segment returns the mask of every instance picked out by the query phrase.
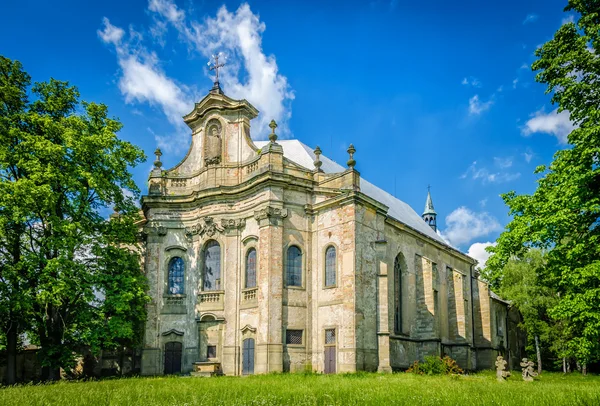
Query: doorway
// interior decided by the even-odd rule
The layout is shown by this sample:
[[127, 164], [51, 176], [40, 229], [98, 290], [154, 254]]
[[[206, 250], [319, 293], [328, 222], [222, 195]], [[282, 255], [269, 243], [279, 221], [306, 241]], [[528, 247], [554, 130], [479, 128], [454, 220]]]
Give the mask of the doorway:
[[177, 374], [181, 373], [181, 363], [182, 347], [182, 343], [178, 342], [168, 342], [165, 344], [164, 359], [164, 374], [168, 375], [173, 374]]
[[336, 329], [326, 329], [325, 332], [324, 369], [324, 373], [328, 374], [332, 374], [336, 373], [336, 353], [337, 355], [336, 346]]
[[252, 337], [247, 339], [243, 340], [243, 352], [242, 371], [242, 375], [249, 375], [254, 374], [254, 365], [255, 345], [255, 341]]

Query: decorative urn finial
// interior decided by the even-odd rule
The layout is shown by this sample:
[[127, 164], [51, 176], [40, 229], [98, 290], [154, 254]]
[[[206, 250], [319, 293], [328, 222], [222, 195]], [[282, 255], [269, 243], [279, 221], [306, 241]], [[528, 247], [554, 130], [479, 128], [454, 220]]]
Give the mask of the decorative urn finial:
[[157, 148], [154, 153], [155, 153], [156, 159], [154, 162], [154, 166], [156, 169], [160, 169], [162, 165], [161, 159], [162, 153], [160, 149], [158, 148]]
[[322, 168], [321, 170], [322, 162], [320, 159], [320, 156], [322, 152], [319, 146], [316, 146], [314, 153], [316, 157], [314, 162], [314, 166], [315, 166], [317, 172], [323, 172]]
[[349, 155], [349, 159], [347, 162], [347, 166], [351, 169], [353, 169], [356, 163], [355, 158], [354, 160], [353, 156], [356, 151], [355, 147], [353, 145], [351, 143], [347, 151]]
[[277, 127], [278, 126], [274, 119], [270, 121], [269, 127], [270, 127], [272, 131], [270, 135], [269, 136], [269, 140], [273, 143], [275, 143], [277, 139], [277, 135], [275, 134], [275, 130]]

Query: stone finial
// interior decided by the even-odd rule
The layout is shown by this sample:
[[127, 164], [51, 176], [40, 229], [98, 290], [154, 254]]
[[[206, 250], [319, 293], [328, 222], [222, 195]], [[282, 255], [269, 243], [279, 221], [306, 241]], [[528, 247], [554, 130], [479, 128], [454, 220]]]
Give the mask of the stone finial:
[[322, 168], [321, 170], [322, 162], [320, 159], [320, 156], [322, 152], [319, 146], [317, 146], [314, 151], [314, 153], [316, 157], [314, 162], [314, 166], [315, 166], [317, 172], [323, 172]]
[[156, 169], [160, 169], [162, 165], [161, 159], [162, 153], [160, 149], [158, 148], [157, 148], [154, 153], [155, 153], [156, 159], [154, 162], [154, 166]]
[[504, 360], [502, 356], [498, 356], [496, 362], [495, 361], [496, 368], [496, 372], [497, 380], [501, 382], [504, 382], [506, 378], [510, 376], [510, 372], [505, 370], [507, 362], [507, 361]]
[[277, 135], [275, 134], [275, 130], [277, 127], [278, 126], [274, 119], [270, 121], [269, 127], [270, 127], [272, 131], [270, 135], [269, 136], [269, 140], [273, 143], [275, 143], [277, 139]]
[[356, 163], [356, 162], [353, 157], [353, 156], [356, 151], [355, 147], [353, 145], [351, 143], [347, 151], [349, 155], [349, 159], [347, 162], [347, 166], [352, 169], [353, 169]]
[[527, 359], [528, 358], [523, 358], [521, 363], [519, 364], [522, 368], [522, 377], [524, 381], [532, 381], [535, 379], [532, 379], [538, 375], [538, 373], [534, 371], [534, 362]]

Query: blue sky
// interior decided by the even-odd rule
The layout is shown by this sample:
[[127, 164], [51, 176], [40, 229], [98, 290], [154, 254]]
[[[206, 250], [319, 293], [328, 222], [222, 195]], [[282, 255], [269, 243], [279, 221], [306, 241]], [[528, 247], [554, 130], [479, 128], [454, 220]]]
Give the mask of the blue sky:
[[221, 51], [228, 56], [222, 84], [226, 95], [246, 98], [262, 112], [251, 128], [254, 139], [265, 139], [269, 131], [265, 124], [274, 117], [280, 125], [278, 133], [285, 138], [297, 138], [310, 146], [320, 146], [324, 154], [341, 163], [347, 161], [346, 147], [355, 144], [357, 168], [363, 176], [422, 212], [429, 183], [441, 232], [453, 245], [480, 258], [485, 244], [494, 241], [510, 218], [499, 194], [512, 190], [527, 194], [535, 189], [534, 167], [549, 163], [555, 151], [566, 147], [564, 140], [571, 127], [567, 114], [556, 115], [543, 85], [535, 83], [531, 65], [535, 48], [549, 39], [570, 16], [562, 11], [567, 1], [546, 0], [489, 2], [334, 1], [262, 1], [242, 2], [159, 0], [83, 2], [79, 1], [46, 2], [26, 0], [6, 3], [0, 16], [0, 54], [21, 61], [34, 80], [61, 79], [77, 85], [84, 100], [106, 103], [111, 113], [123, 122], [122, 137], [143, 147], [150, 160], [133, 171], [144, 193], [155, 146], [162, 146], [164, 166], [174, 165], [184, 156], [191, 138], [179, 117], [192, 109], [213, 84], [206, 65], [212, 52]]

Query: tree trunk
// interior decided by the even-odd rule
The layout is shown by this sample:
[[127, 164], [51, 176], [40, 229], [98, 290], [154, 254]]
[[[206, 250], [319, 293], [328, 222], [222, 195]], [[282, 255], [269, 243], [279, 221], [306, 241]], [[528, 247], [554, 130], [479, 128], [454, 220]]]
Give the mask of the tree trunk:
[[537, 360], [538, 368], [538, 374], [541, 374], [542, 372], [542, 364], [541, 353], [539, 343], [539, 339], [538, 335], [535, 335], [535, 343]]
[[586, 376], [587, 374], [587, 363], [583, 363], [582, 366], [582, 375]]
[[123, 347], [120, 347], [119, 357], [120, 377], [124, 376], [123, 375], [124, 360], [125, 356], [125, 352]]
[[567, 373], [566, 358], [567, 357], [563, 357], [563, 373], [565, 374]]
[[13, 321], [8, 321], [8, 328], [6, 334], [7, 345], [6, 348], [7, 355], [6, 366], [6, 382], [9, 386], [16, 383], [16, 374], [17, 344], [18, 338], [17, 323]]

